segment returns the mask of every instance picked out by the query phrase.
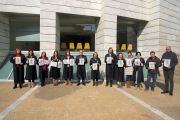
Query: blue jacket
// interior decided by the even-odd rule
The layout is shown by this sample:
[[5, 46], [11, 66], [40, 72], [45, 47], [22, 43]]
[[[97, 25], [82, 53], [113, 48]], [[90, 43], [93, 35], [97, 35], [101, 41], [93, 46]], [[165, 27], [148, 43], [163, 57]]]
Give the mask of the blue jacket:
[[[166, 51], [162, 56], [161, 61], [162, 62], [163, 62], [162, 59], [169, 59], [172, 61], [170, 63], [171, 69], [175, 69], [175, 67], [178, 63], [178, 61], [177, 56], [174, 52], [170, 51], [169, 56]], [[163, 66], [163, 69], [167, 70], [168, 68]]]

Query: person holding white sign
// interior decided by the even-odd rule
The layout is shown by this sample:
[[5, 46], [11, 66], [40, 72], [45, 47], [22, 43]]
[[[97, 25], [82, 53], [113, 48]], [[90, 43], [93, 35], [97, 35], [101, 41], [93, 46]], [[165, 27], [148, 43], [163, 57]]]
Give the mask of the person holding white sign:
[[[133, 61], [134, 65], [133, 74], [133, 80], [135, 83], [135, 88], [136, 90], [139, 83], [139, 89], [143, 88], [142, 83], [143, 85], [144, 80], [143, 71], [143, 69], [145, 62], [144, 58], [141, 57], [141, 53], [140, 52], [136, 52], [136, 56]], [[135, 63], [136, 59], [140, 59], [140, 62], [138, 62], [139, 64], [139, 66], [134, 64], [137, 64]]]
[[[67, 84], [72, 85], [71, 81], [73, 78], [73, 66], [72, 66], [69, 64], [64, 64], [63, 73], [63, 77], [65, 80], [65, 85], [69, 85]], [[74, 59], [73, 55], [72, 57], [69, 50], [66, 50], [65, 55], [63, 59], [64, 60], [69, 60], [70, 63], [70, 60], [74, 60]], [[67, 79], [69, 78], [69, 84], [67, 80]]]
[[96, 80], [96, 86], [98, 86], [98, 79], [100, 79], [100, 75], [99, 66], [101, 66], [101, 61], [99, 57], [98, 59], [98, 54], [99, 53], [95, 52], [94, 51], [93, 56], [90, 61], [91, 73], [91, 79], [93, 79], [93, 86], [95, 86], [95, 78]]
[[54, 62], [56, 65], [56, 67], [51, 66], [50, 73], [50, 77], [54, 78], [53, 79], [53, 85], [56, 86], [57, 86], [58, 82], [58, 78], [60, 78], [60, 68], [57, 67], [58, 62], [62, 61], [61, 60], [61, 58], [59, 56], [58, 51], [54, 51], [53, 56], [51, 58], [51, 62]]
[[122, 87], [121, 82], [124, 82], [124, 67], [126, 66], [126, 62], [124, 58], [123, 59], [123, 55], [124, 54], [120, 53], [119, 52], [118, 57], [115, 61], [116, 65], [116, 71], [115, 72], [116, 76], [115, 74], [116, 78], [115, 76], [117, 83], [117, 87], [119, 87], [117, 88]]
[[[15, 53], [15, 55], [14, 53], [10, 59], [10, 62], [13, 63], [13, 69], [14, 81], [14, 85], [13, 89], [17, 88], [17, 84], [19, 83], [19, 87], [22, 88], [22, 84], [24, 83], [24, 72], [25, 58], [24, 54], [21, 54], [21, 52], [20, 48], [16, 48]], [[16, 61], [16, 57], [20, 57], [21, 59], [20, 64], [16, 64], [15, 59]]]
[[[84, 54], [83, 56], [83, 50], [79, 50], [79, 55], [76, 56], [76, 58], [75, 62], [77, 66], [77, 73], [76, 74], [78, 81], [77, 87], [78, 86], [80, 85], [80, 78], [82, 78], [82, 83], [85, 87], [85, 83], [84, 80], [86, 77], [86, 71], [85, 64], [87, 64], [88, 63], [87, 58]], [[84, 59], [84, 64], [82, 64], [84, 65], [80, 64], [80, 59]]]
[[145, 90], [143, 91], [148, 91], [149, 89], [151, 79], [152, 77], [153, 81], [151, 88], [151, 91], [154, 91], [155, 86], [156, 82], [157, 75], [158, 71], [158, 69], [161, 65], [161, 62], [159, 58], [155, 56], [155, 52], [153, 51], [150, 52], [151, 57], [148, 58], [145, 64], [146, 69], [148, 69], [147, 79], [146, 86]]
[[[116, 56], [113, 52], [113, 50], [111, 46], [108, 50], [108, 54], [105, 55], [105, 57], [104, 61], [106, 64], [106, 86], [108, 86], [109, 81], [110, 83], [110, 87], [112, 87], [114, 77], [115, 73], [115, 64]], [[109, 60], [109, 56], [111, 59], [112, 60]]]
[[[171, 95], [172, 97], [173, 94], [174, 80], [173, 81], [175, 67], [178, 63], [177, 55], [173, 52], [171, 51], [171, 47], [169, 46], [166, 47], [166, 52], [162, 55], [162, 59], [161, 60], [163, 64], [163, 70], [165, 81], [165, 88], [163, 92], [161, 92], [162, 94], [167, 93], [168, 93], [169, 87], [169, 80], [170, 82], [170, 88], [169, 95]], [[168, 61], [167, 62], [167, 63], [164, 62]]]
[[39, 65], [39, 59], [42, 59], [43, 61], [48, 60], [48, 57], [46, 57], [46, 52], [42, 52], [41, 57], [38, 58], [39, 72], [39, 76], [41, 83], [42, 88], [44, 85], [45, 87], [45, 78], [48, 78], [48, 68], [49, 64], [45, 64], [42, 66]]
[[[26, 63], [27, 65], [26, 70], [26, 74], [25, 79], [28, 80], [29, 80], [28, 85], [28, 87], [34, 87], [34, 80], [37, 79], [36, 64], [38, 63], [37, 58], [34, 54], [33, 50], [29, 50], [28, 55], [26, 58]], [[29, 63], [32, 62], [32, 64]], [[32, 84], [31, 82], [32, 79]]]
[[127, 53], [127, 57], [125, 58], [126, 62], [125, 72], [126, 78], [126, 82], [127, 88], [131, 88], [131, 84], [132, 80], [133, 70], [132, 63], [134, 58], [133, 57], [131, 52], [130, 51]]

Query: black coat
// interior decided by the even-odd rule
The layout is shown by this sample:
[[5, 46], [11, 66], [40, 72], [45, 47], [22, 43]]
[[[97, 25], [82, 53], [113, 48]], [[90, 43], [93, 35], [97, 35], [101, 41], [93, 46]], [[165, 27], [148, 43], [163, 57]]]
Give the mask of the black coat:
[[[144, 58], [140, 58], [141, 63], [143, 63], [143, 66], [139, 65], [141, 66], [137, 66], [133, 65], [133, 78], [132, 78], [135, 83], [136, 80], [136, 73], [138, 70], [137, 81], [138, 82], [144, 82], [143, 69], [144, 64], [145, 66], [145, 62]], [[140, 59], [138, 58], [134, 58], [133, 61], [134, 64], [135, 60], [136, 59]]]
[[76, 74], [77, 78], [85, 78], [86, 77], [86, 73], [85, 64], [87, 64], [88, 63], [87, 58], [85, 55], [82, 55], [82, 59], [83, 57], [85, 61], [84, 64], [85, 65], [78, 65], [80, 56], [79, 54], [77, 57], [76, 55], [76, 59], [75, 62], [77, 66], [77, 70]]
[[118, 64], [118, 60], [119, 60], [121, 59], [117, 59], [115, 61], [116, 68], [115, 75], [115, 80], [117, 81], [124, 82], [124, 68], [126, 65], [126, 61], [127, 60], [123, 59], [120, 60], [123, 60], [124, 65], [122, 66], [124, 67], [118, 67], [117, 62]]
[[115, 65], [116, 55], [112, 53], [111, 52], [111, 57], [113, 57], [112, 64], [107, 64], [106, 60], [108, 56], [109, 57], [110, 57], [109, 54], [106, 54], [105, 56], [105, 60], [104, 61], [106, 64], [106, 80], [113, 80], [115, 75]]
[[18, 77], [17, 73], [18, 75], [17, 71], [17, 67], [15, 63], [15, 60], [13, 60], [13, 57], [17, 57], [16, 56], [14, 53], [10, 59], [10, 62], [13, 63], [13, 67], [14, 81], [15, 84], [19, 84], [17, 83], [23, 84], [24, 82], [24, 67], [26, 60], [25, 62], [25, 57], [22, 53], [20, 57], [21, 57], [21, 63], [23, 63], [23, 65], [20, 65], [20, 75], [19, 78], [20, 76], [19, 80]]
[[[67, 67], [68, 69], [67, 64], [64, 64], [63, 71], [63, 78], [65, 79], [69, 78], [67, 71]], [[74, 78], [73, 75], [73, 66], [71, 66], [69, 65], [70, 76], [72, 80]], [[73, 55], [72, 57], [71, 55], [69, 59], [74, 59]], [[63, 60], [68, 58], [64, 56]]]
[[[60, 78], [60, 68], [54, 67], [51, 66], [50, 73], [50, 77], [55, 78]], [[56, 59], [52, 57], [51, 58], [51, 62], [53, 59], [53, 62], [57, 62], [57, 65], [60, 59], [61, 61], [61, 58], [60, 57]]]
[[94, 63], [99, 63], [97, 66], [97, 70], [93, 70], [91, 67], [91, 79], [96, 79], [96, 78], [100, 79], [100, 75], [99, 66], [101, 66], [101, 62], [100, 58], [96, 58], [95, 60], [95, 58], [91, 58], [90, 62], [90, 66]]
[[29, 80], [33, 80], [37, 79], [36, 63], [37, 64], [38, 63], [37, 58], [36, 56], [32, 57], [35, 58], [35, 62], [34, 60], [35, 64], [36, 65], [30, 66], [29, 67], [29, 61], [27, 59], [28, 59], [28, 55], [26, 58], [26, 61], [28, 61], [28, 63], [25, 64], [27, 64], [26, 71], [26, 75], [25, 79]]
[[[39, 66], [39, 76], [40, 80], [42, 80], [42, 74], [43, 66]], [[45, 69], [46, 73], [45, 78], [48, 78], [48, 65], [46, 65], [46, 71]], [[42, 59], [42, 57], [39, 57], [38, 60], [39, 63], [39, 59]], [[45, 59], [48, 60], [48, 58]], [[41, 81], [41, 82], [42, 82], [43, 81]]]

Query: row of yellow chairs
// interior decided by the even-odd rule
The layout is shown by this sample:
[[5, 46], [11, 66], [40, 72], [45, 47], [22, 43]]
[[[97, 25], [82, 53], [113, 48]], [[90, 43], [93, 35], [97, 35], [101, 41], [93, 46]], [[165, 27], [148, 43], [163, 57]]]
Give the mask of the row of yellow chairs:
[[[120, 49], [120, 45], [118, 43], [117, 45], [117, 50], [121, 50], [126, 50], [126, 44], [122, 44], [121, 49]], [[132, 50], [132, 44], [129, 44], [127, 50]]]
[[[67, 47], [66, 42], [62, 42], [61, 45], [61, 49], [67, 49]], [[90, 46], [89, 43], [85, 43], [84, 48], [84, 50], [90, 50]], [[75, 47], [74, 43], [70, 42], [72, 43], [69, 43], [69, 49], [73, 49], [71, 50], [75, 49]], [[78, 50], [82, 49], [82, 43], [77, 43], [77, 45], [76, 49], [80, 49]]]

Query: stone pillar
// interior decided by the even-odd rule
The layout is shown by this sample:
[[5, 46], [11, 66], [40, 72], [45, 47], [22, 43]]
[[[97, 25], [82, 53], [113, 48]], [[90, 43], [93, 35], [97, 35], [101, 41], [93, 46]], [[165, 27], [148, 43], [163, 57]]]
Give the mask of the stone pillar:
[[10, 32], [9, 28], [10, 30], [9, 25], [9, 19], [8, 17], [1, 14], [0, 15], [0, 67], [1, 65], [7, 56], [10, 50], [10, 37], [9, 30]]

